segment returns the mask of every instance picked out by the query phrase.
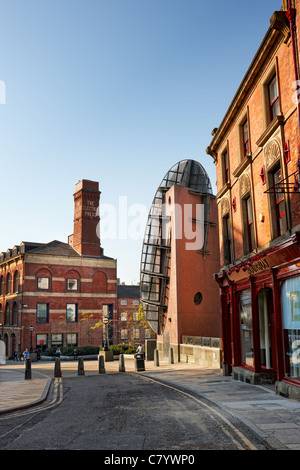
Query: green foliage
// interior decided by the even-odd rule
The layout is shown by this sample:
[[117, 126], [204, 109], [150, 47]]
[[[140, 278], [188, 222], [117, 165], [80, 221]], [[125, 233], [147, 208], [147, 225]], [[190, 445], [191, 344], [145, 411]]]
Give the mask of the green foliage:
[[[136, 350], [137, 349], [128, 344], [119, 344], [117, 345], [112, 345], [108, 347], [113, 351], [114, 355], [125, 354], [135, 354]], [[98, 354], [99, 350], [104, 349], [102, 348], [90, 346], [85, 346], [77, 348], [78, 356], [93, 355]], [[63, 356], [73, 356], [74, 346], [69, 346], [67, 347], [60, 347], [62, 357]], [[43, 353], [43, 355], [48, 356], [55, 356], [57, 348], [55, 345], [50, 348], [46, 349]]]
[[133, 354], [136, 352], [134, 348], [128, 344], [119, 344], [117, 345], [112, 345], [108, 348], [111, 349], [113, 351], [114, 355], [125, 354]]
[[[99, 347], [87, 346], [78, 348], [77, 349], [78, 356], [90, 355], [94, 355], [99, 353]], [[60, 348], [62, 357], [63, 356], [73, 356], [74, 347], [73, 346], [69, 346], [67, 347], [62, 347]], [[55, 356], [55, 355], [57, 348], [56, 346], [52, 346], [51, 348], [47, 348], [43, 353], [43, 355], [48, 356]]]

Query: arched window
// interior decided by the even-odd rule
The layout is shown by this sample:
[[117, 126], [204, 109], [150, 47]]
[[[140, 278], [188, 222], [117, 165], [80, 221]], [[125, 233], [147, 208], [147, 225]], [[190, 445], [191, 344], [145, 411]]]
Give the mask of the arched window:
[[6, 294], [10, 294], [11, 292], [11, 277], [10, 273], [7, 274], [6, 285]]
[[93, 286], [94, 292], [103, 293], [107, 293], [107, 277], [105, 273], [101, 271], [99, 271], [95, 273], [93, 277]]
[[4, 295], [4, 277], [2, 274], [0, 281], [0, 295]]
[[46, 269], [42, 269], [38, 271], [36, 275], [37, 281], [37, 289], [46, 291], [46, 290], [50, 291], [51, 289], [51, 280], [52, 276], [50, 271]]
[[10, 321], [10, 305], [11, 304], [7, 303], [5, 309], [5, 317], [3, 321], [3, 322], [5, 325], [9, 325]]
[[19, 292], [19, 272], [16, 270], [14, 274], [13, 288], [13, 292], [15, 293]]
[[18, 306], [17, 302], [14, 302], [13, 306], [12, 315], [12, 325], [17, 325], [18, 323]]

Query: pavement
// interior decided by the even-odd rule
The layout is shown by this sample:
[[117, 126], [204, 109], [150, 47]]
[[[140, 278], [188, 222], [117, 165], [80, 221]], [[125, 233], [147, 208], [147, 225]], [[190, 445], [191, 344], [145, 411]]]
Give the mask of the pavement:
[[[158, 367], [151, 361], [145, 361], [145, 371], [136, 371], [134, 359], [125, 359], [125, 372], [139, 374], [148, 379], [158, 381], [165, 385], [179, 389], [193, 397], [203, 399], [217, 406], [224, 411], [237, 418], [252, 430], [270, 450], [300, 450], [300, 401], [275, 395], [275, 387], [253, 385], [234, 380], [232, 377], [223, 376], [221, 369], [208, 369], [192, 363], [179, 363], [171, 364], [161, 361]], [[39, 361], [31, 364], [31, 379], [25, 379], [25, 366], [24, 362], [7, 361], [5, 365], [0, 365], [0, 420], [2, 415], [26, 408], [37, 406], [46, 400], [54, 377], [54, 362]], [[61, 370], [62, 378], [78, 376], [78, 363], [74, 361], [61, 361]], [[84, 361], [84, 376], [99, 374], [98, 361]], [[119, 373], [119, 361], [105, 362], [106, 373]]]

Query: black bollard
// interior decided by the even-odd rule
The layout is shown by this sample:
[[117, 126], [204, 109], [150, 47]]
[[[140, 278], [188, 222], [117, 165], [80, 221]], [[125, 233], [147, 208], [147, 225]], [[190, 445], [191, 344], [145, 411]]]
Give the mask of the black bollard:
[[174, 361], [173, 348], [169, 348], [169, 362], [170, 364], [174, 364]]
[[119, 372], [125, 372], [124, 356], [124, 354], [120, 354], [119, 359]]
[[83, 375], [85, 374], [84, 369], [84, 361], [82, 357], [79, 357], [78, 364], [78, 375]]
[[55, 363], [54, 377], [60, 377], [62, 376], [61, 371], [60, 358], [56, 358]]
[[25, 362], [25, 380], [30, 379], [31, 379], [31, 361], [30, 359], [26, 359]]
[[154, 364], [155, 366], [159, 366], [159, 353], [158, 349], [155, 349], [154, 352]]
[[100, 355], [99, 356], [99, 374], [104, 374], [106, 372], [105, 369], [104, 360], [104, 356]]

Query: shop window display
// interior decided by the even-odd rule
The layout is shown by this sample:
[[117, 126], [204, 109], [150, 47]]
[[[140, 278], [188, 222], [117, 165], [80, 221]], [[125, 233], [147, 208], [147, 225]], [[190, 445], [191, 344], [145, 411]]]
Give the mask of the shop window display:
[[283, 283], [281, 296], [282, 304], [283, 328], [285, 355], [285, 372], [287, 377], [300, 380], [300, 277], [298, 276], [287, 280]]

